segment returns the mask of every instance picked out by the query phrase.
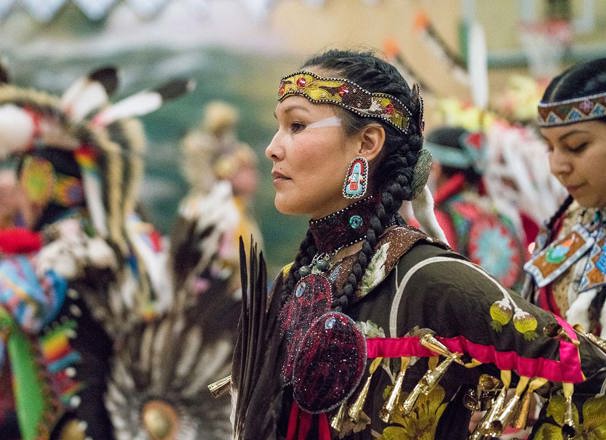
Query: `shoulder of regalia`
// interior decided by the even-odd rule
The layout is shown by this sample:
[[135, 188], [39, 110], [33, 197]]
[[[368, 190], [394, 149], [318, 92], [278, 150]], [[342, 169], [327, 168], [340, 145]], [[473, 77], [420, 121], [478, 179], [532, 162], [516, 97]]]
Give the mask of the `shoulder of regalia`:
[[[375, 252], [373, 255], [361, 282], [360, 281], [356, 295], [359, 299], [365, 296], [380, 283], [389, 276], [400, 260], [404, 256], [416, 245], [422, 243], [434, 245], [448, 250], [448, 245], [434, 239], [423, 232], [411, 226], [404, 225], [390, 228], [381, 236], [375, 248]], [[337, 285], [343, 285], [350, 268], [354, 263], [354, 259], [345, 259], [343, 265], [345, 270], [341, 270], [336, 282]]]

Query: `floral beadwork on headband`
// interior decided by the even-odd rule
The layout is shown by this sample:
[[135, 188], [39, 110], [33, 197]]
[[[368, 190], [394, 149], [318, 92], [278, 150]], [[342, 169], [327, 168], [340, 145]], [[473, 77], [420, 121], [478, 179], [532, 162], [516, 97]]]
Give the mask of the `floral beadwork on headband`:
[[551, 103], [539, 103], [538, 108], [538, 125], [542, 127], [558, 126], [596, 119], [606, 116], [606, 93], [602, 93], [593, 95]]
[[410, 119], [411, 113], [403, 103], [393, 96], [383, 93], [371, 93], [353, 82], [343, 78], [327, 78], [305, 71], [301, 71], [282, 78], [278, 93], [280, 101], [291, 95], [300, 95], [305, 97], [314, 104], [324, 103], [337, 105], [360, 116], [382, 119], [402, 132], [406, 133]]

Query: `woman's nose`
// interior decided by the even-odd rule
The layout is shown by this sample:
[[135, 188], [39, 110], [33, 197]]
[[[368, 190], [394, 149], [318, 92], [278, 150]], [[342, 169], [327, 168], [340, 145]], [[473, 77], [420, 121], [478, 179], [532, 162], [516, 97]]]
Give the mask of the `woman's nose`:
[[564, 154], [560, 152], [556, 149], [551, 153], [550, 158], [550, 164], [551, 172], [557, 177], [561, 177], [567, 175], [571, 173], [573, 168], [571, 163], [568, 157]]
[[278, 132], [276, 132], [269, 144], [265, 150], [265, 156], [269, 159], [273, 161], [279, 160], [283, 158], [283, 149], [280, 144], [279, 139]]

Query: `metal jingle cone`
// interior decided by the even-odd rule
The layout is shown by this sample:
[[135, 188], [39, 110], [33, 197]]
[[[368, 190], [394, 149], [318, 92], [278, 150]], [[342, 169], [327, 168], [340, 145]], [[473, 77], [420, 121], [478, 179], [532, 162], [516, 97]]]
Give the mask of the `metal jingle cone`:
[[427, 371], [423, 376], [419, 382], [413, 389], [403, 404], [403, 411], [405, 415], [410, 412], [416, 403], [421, 394], [426, 395], [430, 393], [444, 375], [449, 367], [456, 358], [454, 357], [448, 357], [438, 365], [435, 369]]
[[490, 424], [490, 430], [489, 434], [493, 436], [497, 436], [501, 435], [506, 426], [508, 426], [513, 418], [517, 413], [519, 409], [521, 400], [520, 396], [516, 394], [509, 400], [500, 413]]
[[410, 358], [406, 357], [401, 359], [401, 367], [399, 372], [394, 383], [394, 385], [389, 397], [379, 412], [379, 416], [382, 421], [386, 423], [390, 423], [392, 415], [397, 403], [398, 399], [400, 395], [406, 371], [410, 361]]
[[367, 379], [363, 387], [358, 396], [354, 402], [350, 407], [347, 413], [350, 419], [356, 423], [359, 421], [359, 417], [361, 412], [363, 408], [369, 391], [372, 374], [370, 374]]
[[350, 419], [356, 423], [358, 423], [360, 414], [364, 406], [369, 390], [372, 377], [376, 370], [382, 362], [382, 358], [378, 357], [373, 360], [369, 368], [369, 374], [367, 379], [358, 396], [354, 402], [350, 407], [347, 413]]
[[495, 399], [490, 409], [486, 414], [482, 420], [477, 426], [473, 433], [469, 436], [468, 440], [481, 440], [484, 436], [489, 435], [490, 429], [492, 423], [496, 418], [500, 411], [503, 406], [507, 391], [507, 387], [504, 387]]
[[213, 398], [218, 398], [229, 392], [231, 388], [231, 375], [230, 375], [208, 385], [208, 388]]
[[347, 406], [345, 401], [341, 403], [336, 414], [331, 418], [330, 425], [335, 431], [336, 433], [340, 433], [343, 427], [344, 419], [347, 411], [346, 410]]
[[459, 358], [460, 354], [452, 353], [449, 349], [430, 333], [428, 332], [419, 337], [420, 344], [426, 348], [436, 353], [448, 358], [453, 357], [457, 363], [461, 363]]

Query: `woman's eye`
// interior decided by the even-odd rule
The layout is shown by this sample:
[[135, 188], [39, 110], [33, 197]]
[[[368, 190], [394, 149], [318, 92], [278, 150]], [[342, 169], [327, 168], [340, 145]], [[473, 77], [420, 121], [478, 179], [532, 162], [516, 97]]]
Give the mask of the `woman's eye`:
[[579, 153], [583, 151], [587, 146], [588, 144], [588, 142], [584, 142], [577, 145], [572, 145], [568, 147], [568, 150], [574, 153]]
[[301, 131], [306, 128], [305, 124], [297, 122], [293, 122], [292, 124], [291, 122], [290, 128], [291, 132], [296, 133]]

